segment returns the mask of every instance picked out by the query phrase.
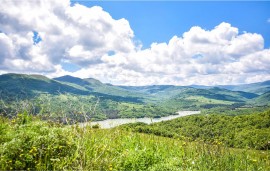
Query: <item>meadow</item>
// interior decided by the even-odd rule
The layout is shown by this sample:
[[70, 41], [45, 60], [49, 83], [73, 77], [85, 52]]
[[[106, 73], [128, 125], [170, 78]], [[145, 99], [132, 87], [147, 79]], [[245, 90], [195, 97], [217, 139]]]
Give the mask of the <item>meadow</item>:
[[168, 170], [248, 170], [270, 170], [270, 154], [269, 150], [240, 149], [226, 147], [221, 142], [209, 143], [201, 141], [194, 141], [182, 140], [178, 138], [171, 138], [135, 132], [121, 128], [107, 129], [102, 129], [87, 127], [79, 127], [78, 124], [69, 125], [48, 121], [43, 121], [36, 117], [25, 114], [19, 114], [16, 118], [10, 119], [1, 117], [0, 122], [0, 170], [149, 170], [153, 171]]

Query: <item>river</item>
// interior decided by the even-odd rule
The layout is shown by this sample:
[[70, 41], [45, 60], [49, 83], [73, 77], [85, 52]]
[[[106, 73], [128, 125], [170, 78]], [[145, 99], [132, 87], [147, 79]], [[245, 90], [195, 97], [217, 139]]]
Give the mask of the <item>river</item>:
[[111, 119], [107, 119], [107, 120], [85, 123], [82, 124], [82, 126], [85, 126], [87, 124], [94, 125], [99, 124], [101, 128], [106, 129], [115, 127], [120, 125], [129, 123], [142, 122], [148, 124], [154, 123], [157, 122], [165, 121], [181, 117], [196, 114], [200, 114], [200, 111], [177, 111], [178, 115], [172, 115], [164, 117], [158, 118], [127, 118]]

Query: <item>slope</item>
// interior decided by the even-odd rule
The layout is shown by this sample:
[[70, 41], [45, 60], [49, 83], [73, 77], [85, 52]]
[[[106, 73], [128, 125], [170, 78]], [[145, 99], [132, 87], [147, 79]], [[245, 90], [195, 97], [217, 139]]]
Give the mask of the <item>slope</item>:
[[267, 81], [255, 83], [248, 84], [236, 85], [219, 86], [219, 87], [228, 89], [234, 91], [243, 91], [248, 92], [255, 93], [260, 95], [269, 91], [270, 91], [270, 80], [268, 81]]
[[218, 88], [202, 89], [198, 89], [190, 87], [188, 88], [184, 88], [180, 90], [182, 91], [175, 94], [175, 95], [161, 103], [161, 105], [168, 106], [172, 108], [196, 109], [207, 108], [211, 108], [221, 106], [231, 106], [233, 105], [235, 107], [244, 105], [247, 100], [257, 97], [258, 95], [251, 93], [242, 92], [238, 91], [232, 91], [225, 89]]
[[238, 148], [251, 148], [263, 150], [266, 150], [270, 148], [269, 140], [270, 136], [270, 112], [269, 110], [261, 113], [255, 113], [246, 115], [232, 116], [216, 114], [206, 115], [196, 115], [181, 117], [176, 119], [152, 124], [148, 125], [143, 123], [139, 123], [123, 125], [120, 127], [132, 129], [133, 131], [157, 135], [161, 136], [170, 137], [195, 141], [204, 141], [210, 143], [217, 144], [215, 143], [225, 144], [226, 146]]
[[18, 96], [24, 98], [28, 97], [32, 97], [40, 93], [57, 94], [66, 92], [71, 93], [82, 95], [88, 94], [88, 92], [80, 89], [77, 89], [73, 87], [54, 80], [48, 78], [44, 76], [38, 75], [13, 74], [3, 74], [5, 75], [0, 75], [0, 87], [2, 95], [9, 95], [9, 96], [13, 95]]

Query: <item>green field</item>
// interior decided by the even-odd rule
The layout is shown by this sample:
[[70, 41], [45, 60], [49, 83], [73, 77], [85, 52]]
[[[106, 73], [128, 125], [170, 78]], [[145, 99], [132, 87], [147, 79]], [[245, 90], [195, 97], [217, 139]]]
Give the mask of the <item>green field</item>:
[[260, 170], [265, 171], [270, 169], [270, 152], [267, 150], [261, 151], [246, 149], [235, 149], [226, 147], [219, 142], [212, 144], [196, 141], [192, 142], [183, 140], [133, 132], [117, 128], [105, 130], [86, 127], [81, 128], [78, 125], [66, 126], [54, 122], [42, 121], [27, 115], [21, 115], [11, 120], [1, 117], [0, 138], [0, 170], [158, 170], [203, 170]]

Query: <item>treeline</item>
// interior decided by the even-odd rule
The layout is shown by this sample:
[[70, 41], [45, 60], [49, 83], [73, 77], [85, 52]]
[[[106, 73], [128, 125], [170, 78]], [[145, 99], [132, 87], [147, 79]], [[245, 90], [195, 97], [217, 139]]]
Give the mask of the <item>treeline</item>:
[[125, 129], [130, 129], [136, 132], [151, 134], [167, 137], [192, 141], [199, 141], [211, 143], [216, 144], [222, 144], [228, 147], [243, 148], [251, 148], [261, 150], [266, 150], [270, 149], [270, 110], [260, 113], [256, 113], [247, 115], [243, 115], [233, 116], [212, 114], [210, 115], [196, 115], [183, 117], [176, 119], [148, 125], [143, 123], [138, 123], [123, 125], [122, 128]]

